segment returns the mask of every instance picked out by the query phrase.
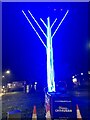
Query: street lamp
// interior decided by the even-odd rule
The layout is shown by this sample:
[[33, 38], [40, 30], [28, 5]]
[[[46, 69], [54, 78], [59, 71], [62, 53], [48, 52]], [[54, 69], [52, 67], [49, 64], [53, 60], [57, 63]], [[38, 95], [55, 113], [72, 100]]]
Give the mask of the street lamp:
[[73, 80], [73, 83], [77, 83], [77, 78], [73, 78], [72, 82]]
[[2, 78], [5, 78], [5, 76], [2, 76]]
[[80, 74], [83, 75], [83, 73]]
[[90, 71], [88, 71], [88, 74], [90, 74]]
[[75, 76], [72, 76], [73, 79]]
[[10, 74], [10, 70], [8, 70], [7, 69], [6, 74]]
[[37, 83], [38, 82], [35, 82], [35, 86]]

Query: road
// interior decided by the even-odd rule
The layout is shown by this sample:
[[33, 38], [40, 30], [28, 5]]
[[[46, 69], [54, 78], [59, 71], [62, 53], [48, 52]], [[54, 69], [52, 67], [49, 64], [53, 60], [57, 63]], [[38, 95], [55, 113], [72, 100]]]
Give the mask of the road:
[[[30, 93], [26, 94], [28, 93], [18, 92], [11, 92], [13, 93], [9, 93], [2, 95], [2, 114], [4, 119], [6, 119], [6, 115], [7, 117], [6, 113], [13, 110], [17, 110], [17, 109], [21, 111], [22, 115], [22, 118], [26, 119], [27, 118], [32, 118], [32, 114], [34, 105], [36, 106], [36, 110], [38, 118], [42, 118], [44, 120], [45, 118], [45, 114], [44, 99], [44, 94], [42, 93]], [[76, 104], [78, 104], [83, 120], [89, 120], [88, 118], [88, 114], [90, 118], [89, 112], [90, 114], [90, 107], [89, 109], [88, 105], [90, 102], [89, 98], [88, 100], [87, 92], [77, 92], [75, 93], [77, 94], [73, 93], [75, 97], [74, 97]]]

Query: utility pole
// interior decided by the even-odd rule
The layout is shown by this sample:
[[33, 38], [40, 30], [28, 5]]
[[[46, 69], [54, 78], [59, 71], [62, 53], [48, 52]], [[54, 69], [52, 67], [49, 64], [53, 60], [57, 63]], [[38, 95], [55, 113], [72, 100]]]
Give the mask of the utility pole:
[[55, 92], [55, 84], [54, 77], [55, 79], [54, 72], [54, 67], [53, 63], [54, 65], [53, 60], [53, 51], [52, 40], [57, 31], [61, 25], [63, 21], [67, 15], [69, 11], [70, 10], [67, 10], [64, 16], [61, 21], [58, 25], [53, 34], [51, 34], [51, 32], [52, 28], [57, 20], [57, 17], [52, 24], [51, 26], [50, 23], [50, 17], [47, 18], [47, 25], [41, 17], [40, 19], [42, 23], [43, 23], [47, 30], [47, 36], [45, 33], [42, 28], [41, 28], [39, 24], [34, 17], [30, 11], [28, 9], [28, 12], [32, 18], [39, 28], [44, 35], [47, 40], [47, 45], [45, 45], [45, 44], [40, 36], [31, 22], [24, 11], [23, 9], [22, 12], [29, 23], [39, 38], [42, 43], [46, 49], [47, 57], [47, 80], [48, 88], [48, 92]]

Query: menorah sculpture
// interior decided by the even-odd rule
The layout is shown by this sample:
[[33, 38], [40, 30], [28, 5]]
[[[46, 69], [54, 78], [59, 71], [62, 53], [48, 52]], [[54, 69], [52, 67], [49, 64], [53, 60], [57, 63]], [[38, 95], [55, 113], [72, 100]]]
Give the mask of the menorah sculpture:
[[37, 31], [29, 19], [23, 9], [22, 12], [29, 23], [39, 38], [42, 43], [46, 49], [47, 57], [47, 80], [48, 88], [48, 92], [55, 92], [55, 84], [54, 77], [55, 79], [54, 72], [54, 67], [53, 63], [54, 65], [53, 60], [53, 53], [52, 40], [56, 33], [59, 28], [67, 15], [69, 11], [70, 10], [67, 10], [64, 16], [61, 21], [58, 25], [53, 34], [51, 34], [51, 32], [52, 28], [57, 20], [57, 17], [52, 24], [51, 26], [50, 23], [50, 17], [47, 18], [47, 25], [41, 17], [40, 19], [42, 23], [43, 23], [47, 30], [47, 34], [45, 34], [45, 33], [42, 28], [41, 28], [39, 24], [35, 18], [30, 11], [29, 9], [28, 12], [32, 18], [39, 28], [44, 35], [47, 40], [47, 45], [45, 45], [45, 44]]

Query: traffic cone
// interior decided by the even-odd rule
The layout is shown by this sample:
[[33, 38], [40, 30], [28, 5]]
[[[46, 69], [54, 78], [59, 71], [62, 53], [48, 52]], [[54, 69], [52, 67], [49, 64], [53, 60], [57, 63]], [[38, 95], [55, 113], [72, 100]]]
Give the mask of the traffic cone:
[[78, 105], [76, 105], [77, 113], [77, 120], [82, 120], [82, 118]]
[[33, 110], [32, 120], [37, 120], [36, 108], [35, 104]]
[[50, 111], [47, 111], [46, 116], [46, 120], [51, 120], [51, 118]]
[[47, 103], [46, 110], [46, 120], [51, 120], [50, 109], [50, 107]]

